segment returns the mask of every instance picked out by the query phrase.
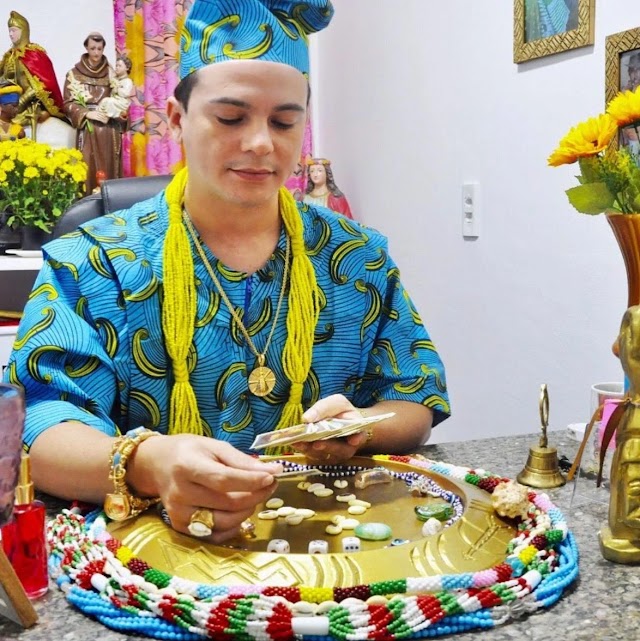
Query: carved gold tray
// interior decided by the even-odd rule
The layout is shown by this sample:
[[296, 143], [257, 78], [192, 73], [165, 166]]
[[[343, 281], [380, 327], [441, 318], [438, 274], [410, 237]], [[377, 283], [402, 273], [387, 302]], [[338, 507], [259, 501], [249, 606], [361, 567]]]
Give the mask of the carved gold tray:
[[[505, 559], [507, 543], [517, 534], [513, 524], [499, 517], [492, 507], [489, 494], [470, 485], [410, 464], [357, 457], [344, 466], [373, 467], [383, 465], [389, 470], [399, 472], [416, 472], [430, 477], [443, 488], [458, 494], [464, 506], [463, 515], [454, 524], [435, 535], [423, 537], [421, 533], [423, 522], [417, 519], [413, 507], [443, 500], [438, 498], [412, 496], [404, 480], [394, 479], [392, 483], [376, 484], [363, 489], [354, 489], [353, 475], [344, 477], [350, 483], [346, 489], [333, 488], [334, 477], [320, 476], [308, 477], [310, 482], [321, 481], [336, 491], [333, 497], [320, 498], [298, 488], [300, 477], [282, 479], [274, 495], [283, 499], [286, 506], [311, 508], [317, 512], [315, 516], [297, 525], [287, 525], [282, 518], [269, 521], [252, 518], [256, 526], [255, 539], [236, 538], [224, 545], [209, 544], [175, 531], [165, 524], [158, 512], [148, 512], [130, 521], [109, 523], [109, 532], [154, 568], [202, 583], [231, 585], [264, 584], [276, 586], [344, 587], [399, 578], [473, 572], [492, 567]], [[382, 522], [391, 526], [394, 538], [408, 539], [408, 543], [390, 547], [390, 541], [362, 541], [360, 552], [342, 553], [341, 538], [355, 534], [346, 530], [334, 536], [325, 533], [325, 528], [337, 513], [348, 517], [346, 504], [336, 501], [335, 494], [349, 492], [373, 505], [365, 514], [354, 517], [361, 522]], [[291, 554], [266, 553], [268, 541], [276, 537], [290, 542]], [[323, 539], [329, 542], [329, 554], [307, 554], [308, 542], [313, 539]], [[300, 463], [306, 462], [303, 457], [293, 456], [286, 459]]]

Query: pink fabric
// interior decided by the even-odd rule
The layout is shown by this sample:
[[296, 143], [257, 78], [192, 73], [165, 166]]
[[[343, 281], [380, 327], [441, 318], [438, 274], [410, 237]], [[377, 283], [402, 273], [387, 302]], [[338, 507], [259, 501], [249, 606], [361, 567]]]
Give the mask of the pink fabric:
[[[127, 55], [135, 62], [131, 77], [134, 83], [134, 94], [129, 112], [130, 129], [123, 138], [123, 172], [125, 176], [136, 176], [173, 173], [183, 166], [181, 147], [171, 139], [168, 129], [166, 113], [166, 104], [178, 81], [179, 35], [184, 18], [193, 0], [146, 0], [142, 3], [137, 0], [113, 0], [117, 55]], [[310, 121], [306, 128], [300, 163], [300, 168], [304, 168], [306, 158], [313, 156]], [[285, 185], [296, 195], [304, 193], [305, 185], [304, 170], [300, 176], [292, 176]]]
[[[601, 446], [605, 429], [610, 418], [617, 406], [621, 401], [621, 399], [605, 399], [603, 406], [603, 416], [598, 431], [598, 442]], [[616, 434], [614, 433], [608, 446], [608, 450], [612, 450], [615, 449], [616, 443]]]

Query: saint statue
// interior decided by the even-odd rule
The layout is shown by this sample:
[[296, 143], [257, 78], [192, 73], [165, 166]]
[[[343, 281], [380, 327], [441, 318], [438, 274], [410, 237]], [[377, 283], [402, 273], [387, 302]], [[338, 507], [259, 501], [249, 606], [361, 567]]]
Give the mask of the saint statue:
[[103, 180], [122, 177], [122, 136], [127, 127], [128, 119], [127, 112], [134, 83], [127, 77], [132, 65], [128, 58], [122, 57], [117, 64], [117, 72], [112, 69], [104, 53], [105, 39], [99, 32], [91, 32], [84, 41], [85, 52], [77, 63], [67, 74], [64, 87], [64, 110], [72, 125], [77, 131], [77, 147], [83, 154], [84, 159], [88, 166], [86, 193], [91, 194], [98, 185], [99, 175]]
[[310, 204], [321, 205], [343, 215], [348, 218], [354, 219], [347, 199], [335, 183], [330, 161], [323, 158], [310, 158], [307, 162], [307, 183], [306, 192], [302, 202]]
[[13, 119], [13, 123], [24, 126], [29, 125], [35, 134], [36, 124], [51, 116], [62, 118], [62, 96], [51, 61], [42, 47], [30, 41], [30, 29], [28, 20], [15, 11], [11, 11], [8, 23], [11, 47], [0, 59], [0, 82], [19, 86], [22, 91], [18, 102], [16, 114]]

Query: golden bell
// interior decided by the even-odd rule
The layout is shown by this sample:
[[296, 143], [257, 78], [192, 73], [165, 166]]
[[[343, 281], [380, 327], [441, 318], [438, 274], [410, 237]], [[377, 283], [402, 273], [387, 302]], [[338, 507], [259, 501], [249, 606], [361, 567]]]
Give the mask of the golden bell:
[[531, 447], [527, 461], [524, 468], [517, 477], [517, 481], [523, 485], [543, 489], [549, 489], [559, 487], [565, 484], [566, 480], [560, 472], [556, 448], [549, 447], [547, 437], [549, 403], [547, 387], [544, 383], [541, 387], [540, 404], [540, 415], [542, 426], [542, 433], [538, 447]]

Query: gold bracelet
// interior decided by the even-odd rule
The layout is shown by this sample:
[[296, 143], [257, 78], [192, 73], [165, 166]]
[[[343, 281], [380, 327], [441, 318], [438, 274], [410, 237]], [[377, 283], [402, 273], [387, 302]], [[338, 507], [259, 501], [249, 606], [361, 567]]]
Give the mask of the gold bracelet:
[[109, 518], [116, 521], [121, 521], [136, 516], [160, 501], [160, 497], [150, 498], [141, 498], [132, 494], [126, 482], [126, 465], [129, 459], [140, 443], [151, 437], [159, 435], [159, 433], [143, 427], [138, 427], [119, 437], [115, 441], [111, 452], [109, 478], [113, 483], [115, 491], [106, 495], [104, 505], [104, 511]]

